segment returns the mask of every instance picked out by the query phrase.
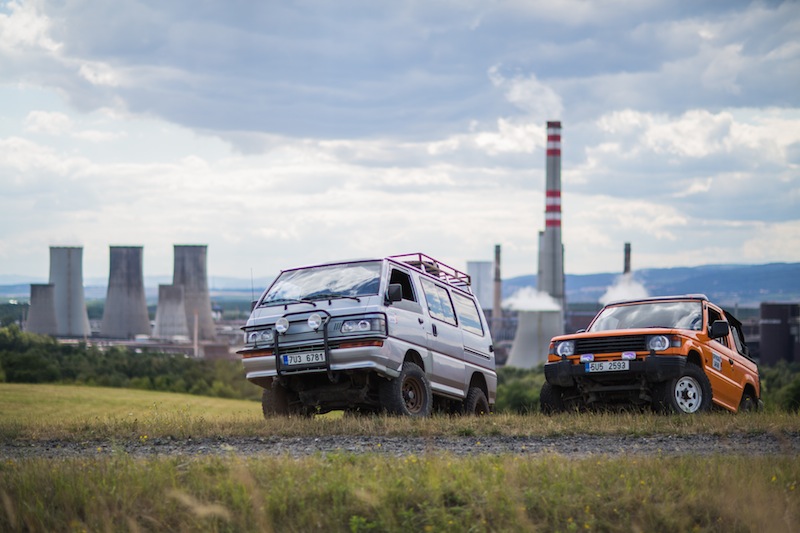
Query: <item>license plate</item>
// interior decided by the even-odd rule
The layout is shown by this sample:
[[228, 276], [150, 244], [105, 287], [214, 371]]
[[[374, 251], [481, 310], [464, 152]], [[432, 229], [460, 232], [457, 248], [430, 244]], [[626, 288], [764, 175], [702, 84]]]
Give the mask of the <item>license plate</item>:
[[324, 352], [310, 352], [312, 353], [286, 354], [282, 355], [282, 364], [286, 366], [301, 365], [324, 363], [325, 361], [325, 356]]
[[606, 361], [585, 363], [585, 372], [599, 372], [622, 371], [629, 370], [629, 361], [625, 360], [618, 361]]

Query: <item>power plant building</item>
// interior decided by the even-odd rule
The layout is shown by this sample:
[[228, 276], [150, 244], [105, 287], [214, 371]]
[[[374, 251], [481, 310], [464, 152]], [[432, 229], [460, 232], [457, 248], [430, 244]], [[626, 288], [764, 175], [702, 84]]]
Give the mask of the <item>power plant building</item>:
[[110, 246], [110, 271], [101, 330], [101, 335], [108, 338], [129, 339], [141, 335], [150, 335], [150, 324], [145, 295], [143, 272], [143, 248], [139, 246]]
[[472, 291], [478, 299], [479, 303], [484, 311], [493, 310], [493, 263], [490, 261], [472, 261], [467, 263], [467, 273], [470, 277]]
[[88, 337], [91, 333], [87, 310], [85, 304], [82, 271], [82, 247], [50, 247], [50, 282], [54, 287], [53, 299], [56, 317], [57, 335], [63, 337]]

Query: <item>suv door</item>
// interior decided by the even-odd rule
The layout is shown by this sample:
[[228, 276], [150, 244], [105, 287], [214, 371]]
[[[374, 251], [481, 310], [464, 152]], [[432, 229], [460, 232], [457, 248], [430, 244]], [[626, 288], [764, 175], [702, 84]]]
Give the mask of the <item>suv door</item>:
[[[711, 382], [713, 394], [717, 400], [733, 409], [737, 408], [742, 394], [742, 386], [736, 378], [737, 373], [741, 376], [741, 370], [737, 368], [737, 360], [739, 355], [732, 337], [732, 329], [727, 336], [709, 340], [709, 347], [712, 353], [711, 368], [705, 368]], [[709, 334], [714, 321], [727, 319], [721, 310], [709, 305], [708, 310], [708, 327]]]
[[432, 387], [448, 394], [462, 398], [465, 396], [464, 385], [466, 373], [463, 357], [463, 342], [461, 330], [459, 329], [452, 301], [447, 288], [421, 276], [420, 280], [427, 305], [430, 320], [426, 323], [426, 331], [429, 349], [433, 363], [431, 383]]

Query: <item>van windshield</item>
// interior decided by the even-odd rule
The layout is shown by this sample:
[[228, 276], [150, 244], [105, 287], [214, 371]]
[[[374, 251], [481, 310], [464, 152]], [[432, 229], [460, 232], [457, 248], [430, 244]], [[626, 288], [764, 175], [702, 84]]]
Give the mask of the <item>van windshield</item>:
[[335, 298], [355, 298], [366, 296], [377, 295], [380, 283], [381, 265], [380, 261], [362, 262], [320, 266], [284, 271], [275, 281], [258, 306], [281, 305], [289, 302], [304, 301], [310, 301]]

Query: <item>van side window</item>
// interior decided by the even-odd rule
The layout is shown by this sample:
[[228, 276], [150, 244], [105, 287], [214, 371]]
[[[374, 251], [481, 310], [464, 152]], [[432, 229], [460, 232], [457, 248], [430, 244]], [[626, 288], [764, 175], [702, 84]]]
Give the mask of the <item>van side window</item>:
[[400, 270], [392, 269], [389, 282], [391, 284], [400, 284], [402, 287], [402, 299], [414, 302], [418, 302], [414, 293], [413, 286], [409, 274]]
[[422, 286], [427, 300], [429, 313], [431, 317], [453, 325], [457, 324], [452, 304], [447, 290], [443, 287], [437, 285], [426, 279], [421, 279]]
[[473, 300], [462, 295], [454, 292], [453, 296], [458, 319], [461, 324], [462, 329], [483, 337], [484, 332], [479, 313], [475, 303]]

